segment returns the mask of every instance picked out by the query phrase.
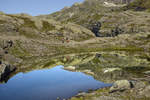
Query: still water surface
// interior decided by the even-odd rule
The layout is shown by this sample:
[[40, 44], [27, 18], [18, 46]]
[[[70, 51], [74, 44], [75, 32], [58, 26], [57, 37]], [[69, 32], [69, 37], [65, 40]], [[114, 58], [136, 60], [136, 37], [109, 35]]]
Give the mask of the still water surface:
[[104, 87], [111, 86], [111, 84], [106, 84], [102, 82], [95, 80], [93, 77], [80, 72], [75, 72], [67, 71], [63, 69], [63, 66], [56, 66], [56, 67], [49, 69], [40, 70], [36, 70], [31, 72], [25, 73], [19, 73], [13, 77], [5, 84], [0, 84], [0, 100], [56, 100], [57, 96], [61, 98], [61, 100], [64, 98], [69, 98], [72, 96], [76, 95], [79, 91], [83, 91], [87, 92], [90, 89], [96, 89]]

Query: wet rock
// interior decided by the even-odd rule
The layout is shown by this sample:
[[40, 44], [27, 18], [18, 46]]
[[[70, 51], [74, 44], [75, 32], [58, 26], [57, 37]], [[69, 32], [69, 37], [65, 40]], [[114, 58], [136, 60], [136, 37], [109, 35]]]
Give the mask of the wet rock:
[[110, 93], [118, 91], [120, 91], [120, 92], [131, 88], [131, 83], [127, 80], [118, 80], [120, 81], [116, 81], [110, 89]]

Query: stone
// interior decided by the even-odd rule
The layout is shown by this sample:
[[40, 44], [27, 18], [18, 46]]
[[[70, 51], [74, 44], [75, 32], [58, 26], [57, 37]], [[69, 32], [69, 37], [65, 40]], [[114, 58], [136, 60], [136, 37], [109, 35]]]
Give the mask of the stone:
[[64, 67], [65, 70], [73, 70], [77, 69], [73, 66], [67, 66], [69, 67]]
[[83, 72], [87, 74], [94, 75], [94, 74], [95, 73], [90, 70], [84, 70], [81, 72]]
[[13, 71], [15, 70], [15, 67], [5, 62], [6, 63], [2, 63], [0, 66], [0, 80], [2, 80], [4, 78]]
[[150, 74], [150, 71], [145, 71], [144, 74]]
[[131, 83], [127, 80], [119, 80], [117, 81], [116, 81], [110, 89], [110, 93], [118, 91], [123, 91], [131, 88]]
[[120, 68], [106, 68], [105, 70], [104, 68], [104, 73], [108, 73], [116, 71], [120, 71], [122, 69]]
[[144, 90], [140, 92], [141, 95], [145, 95], [145, 97], [149, 98], [150, 97], [149, 92], [150, 94], [150, 86], [147, 86]]
[[96, 22], [96, 23], [92, 25], [92, 30], [91, 30], [95, 35], [97, 37], [101, 37], [100, 32], [99, 33], [101, 26], [101, 22]]

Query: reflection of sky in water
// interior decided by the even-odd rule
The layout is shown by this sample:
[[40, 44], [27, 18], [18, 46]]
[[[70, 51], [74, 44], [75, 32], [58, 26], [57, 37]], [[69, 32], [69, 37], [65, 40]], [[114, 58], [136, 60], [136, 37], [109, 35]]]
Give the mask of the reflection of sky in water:
[[80, 91], [86, 91], [89, 89], [95, 89], [106, 86], [110, 86], [110, 84], [105, 84], [101, 82], [94, 80], [95, 79], [91, 76], [89, 76], [79, 72], [72, 72], [64, 70], [61, 67], [63, 66], [57, 66], [57, 67], [50, 69], [31, 71], [33, 72], [25, 73], [26, 74], [20, 73], [18, 74], [12, 78], [5, 84], [0, 85], [0, 99], [3, 100], [56, 100], [57, 97], [66, 98], [67, 98], [76, 94]]

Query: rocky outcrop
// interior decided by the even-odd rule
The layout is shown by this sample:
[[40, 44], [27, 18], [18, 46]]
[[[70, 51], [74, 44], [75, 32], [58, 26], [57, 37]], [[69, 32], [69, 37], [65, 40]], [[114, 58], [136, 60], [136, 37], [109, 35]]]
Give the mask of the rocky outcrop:
[[101, 26], [101, 22], [96, 22], [96, 23], [92, 25], [92, 29], [91, 30], [95, 35], [97, 37], [101, 37], [100, 30]]
[[64, 67], [65, 70], [75, 71], [76, 68], [73, 66], [67, 66], [69, 67]]
[[3, 41], [0, 46], [0, 81], [6, 80], [4, 79], [8, 76], [9, 76], [10, 73], [14, 71], [15, 71], [16, 67], [13, 65], [18, 64], [19, 64], [20, 60], [20, 59], [17, 58], [10, 54], [9, 55], [9, 51], [13, 45], [13, 41], [11, 40], [6, 40], [8, 41]]
[[132, 88], [132, 83], [127, 80], [118, 80], [120, 81], [116, 81], [110, 89], [110, 91], [111, 93], [117, 91], [122, 91]]
[[16, 69], [15, 67], [11, 65], [6, 62], [1, 62], [0, 67], [0, 82], [2, 80], [12, 72]]
[[[138, 81], [134, 81], [134, 87], [131, 88], [131, 85], [129, 81], [127, 80], [120, 80], [116, 81], [112, 87], [105, 88], [96, 90], [96, 91], [91, 92], [87, 93], [80, 93], [76, 96], [68, 100], [81, 100], [79, 99], [84, 100], [132, 100], [130, 99], [135, 100], [149, 100], [150, 95], [149, 97], [150, 87], [148, 83], [147, 86], [144, 82]], [[114, 90], [114, 85], [116, 85], [115, 87], [115, 91], [111, 92], [109, 91], [113, 88]]]

